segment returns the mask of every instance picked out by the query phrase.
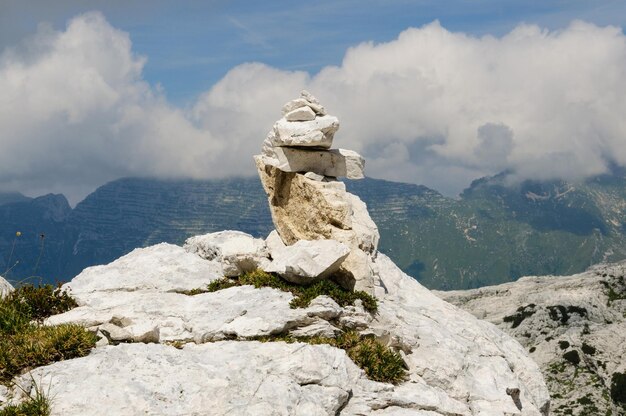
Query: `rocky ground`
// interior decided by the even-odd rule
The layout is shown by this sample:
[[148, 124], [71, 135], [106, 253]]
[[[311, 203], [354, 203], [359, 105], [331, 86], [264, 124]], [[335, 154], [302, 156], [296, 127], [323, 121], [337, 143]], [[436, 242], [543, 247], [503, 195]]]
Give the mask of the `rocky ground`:
[[612, 264], [596, 266], [581, 274], [563, 277], [548, 276], [540, 277], [525, 277], [516, 282], [466, 291], [434, 292], [441, 298], [470, 312], [477, 317], [492, 323], [518, 340], [539, 365], [545, 377], [552, 399], [552, 415], [625, 415], [626, 409], [626, 262]]
[[[162, 244], [133, 252], [108, 265], [89, 268], [65, 286], [82, 306], [49, 319], [47, 323], [77, 322], [98, 331], [102, 338], [97, 348], [87, 357], [63, 361], [35, 369], [15, 381], [28, 392], [33, 380], [52, 397], [53, 415], [219, 414], [280, 415], [533, 415], [546, 414], [550, 399], [538, 368], [518, 343], [492, 325], [479, 320], [434, 296], [381, 254], [375, 259], [376, 272], [380, 280], [378, 314], [369, 314], [360, 305], [341, 307], [328, 297], [317, 297], [308, 308], [290, 309], [291, 294], [274, 289], [242, 286], [192, 296], [182, 293], [223, 277], [223, 261], [206, 260], [177, 246]], [[325, 345], [248, 341], [253, 337], [274, 334], [326, 334], [353, 327], [363, 333], [372, 333], [399, 350], [407, 366], [410, 379], [398, 385], [370, 381], [342, 350]], [[21, 389], [13, 389], [19, 398]]]

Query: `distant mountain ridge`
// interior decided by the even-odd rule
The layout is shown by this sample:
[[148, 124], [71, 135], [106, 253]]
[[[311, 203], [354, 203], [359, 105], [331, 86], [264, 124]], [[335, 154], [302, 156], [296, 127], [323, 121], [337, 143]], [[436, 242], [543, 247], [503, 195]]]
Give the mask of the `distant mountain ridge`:
[[[622, 170], [574, 185], [562, 181], [526, 182], [509, 188], [504, 174], [475, 181], [458, 199], [449, 198], [424, 186], [373, 179], [346, 182], [349, 191], [358, 195], [366, 202], [371, 215], [381, 231], [380, 250], [388, 255], [404, 270], [428, 287], [439, 289], [464, 289], [510, 281], [524, 275], [569, 274], [582, 271], [592, 264], [626, 259], [626, 176]], [[62, 195], [49, 195], [37, 198], [0, 194], [0, 275], [9, 267], [8, 279], [19, 280], [35, 274], [43, 276], [45, 281], [69, 280], [87, 266], [106, 263], [134, 249], [163, 241], [180, 244], [189, 236], [227, 229], [234, 229], [265, 237], [273, 228], [264, 192], [257, 178], [233, 178], [207, 181], [124, 178], [103, 185], [72, 209]], [[41, 234], [45, 234], [41, 258], [34, 274], [42, 246]], [[10, 261], [8, 257], [15, 239], [15, 246]], [[21, 231], [22, 237], [15, 237], [16, 231]]]

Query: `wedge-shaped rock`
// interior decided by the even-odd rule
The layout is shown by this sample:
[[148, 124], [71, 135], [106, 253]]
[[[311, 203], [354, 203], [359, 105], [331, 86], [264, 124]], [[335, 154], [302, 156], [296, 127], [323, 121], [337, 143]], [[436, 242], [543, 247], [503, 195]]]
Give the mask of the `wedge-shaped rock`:
[[326, 278], [338, 270], [343, 260], [348, 256], [350, 249], [345, 245], [337, 241], [331, 240], [300, 240], [294, 244], [272, 253], [273, 261], [265, 271], [278, 273], [283, 278], [294, 283], [303, 284], [310, 284]]
[[334, 177], [346, 177], [349, 179], [363, 179], [364, 161], [363, 157], [354, 151], [342, 149], [318, 150], [300, 148], [280, 147], [274, 147], [265, 152], [268, 157], [265, 163], [272, 165], [285, 172], [313, 172], [323, 176]]
[[292, 122], [288, 121], [284, 118], [279, 119], [274, 125], [274, 133], [272, 146], [288, 146], [311, 147], [330, 148], [335, 133], [339, 127], [339, 122], [337, 118], [333, 116], [328, 115], [317, 117], [312, 121]]
[[238, 231], [223, 231], [199, 236], [195, 236], [186, 240], [184, 248], [188, 252], [197, 254], [201, 257], [207, 260], [216, 260], [222, 263], [224, 275], [228, 277], [234, 277], [246, 272], [261, 268], [268, 263], [268, 253], [263, 239], [257, 239], [248, 234]]
[[292, 122], [302, 121], [306, 121], [315, 120], [316, 114], [308, 105], [306, 106], [300, 107], [289, 112], [284, 116], [286, 120]]
[[14, 290], [13, 286], [1, 276], [0, 277], [0, 299], [4, 298], [6, 296], [11, 292]]

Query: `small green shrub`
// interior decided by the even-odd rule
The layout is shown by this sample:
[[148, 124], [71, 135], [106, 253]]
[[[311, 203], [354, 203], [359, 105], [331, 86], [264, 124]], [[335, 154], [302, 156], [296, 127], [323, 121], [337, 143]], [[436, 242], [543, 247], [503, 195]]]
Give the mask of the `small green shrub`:
[[377, 308], [377, 303], [375, 298], [363, 291], [349, 291], [344, 289], [337, 284], [329, 280], [323, 280], [308, 286], [296, 286], [295, 293], [291, 292], [297, 297], [291, 303], [291, 307], [307, 307], [314, 298], [321, 295], [325, 295], [330, 297], [341, 306], [353, 305], [358, 298], [362, 301], [364, 309], [370, 312], [376, 312]]
[[19, 287], [8, 295], [2, 302], [12, 304], [22, 312], [28, 315], [30, 319], [40, 321], [52, 315], [62, 313], [78, 306], [74, 299], [65, 291], [61, 290], [60, 286], [55, 287], [49, 284], [37, 286], [31, 284], [27, 284]]
[[76, 306], [76, 302], [65, 292], [50, 285], [36, 287], [32, 285], [25, 285], [18, 288], [6, 297], [0, 301], [0, 383], [6, 384], [14, 377], [26, 369], [48, 364], [52, 362], [86, 355], [95, 346], [96, 336], [81, 326], [68, 324], [56, 326], [44, 326], [40, 323], [51, 315], [64, 312]]
[[535, 314], [536, 312], [536, 305], [531, 303], [530, 305], [521, 306], [517, 309], [516, 313], [512, 315], [506, 316], [503, 319], [504, 322], [511, 323], [511, 328], [516, 328], [527, 318]]
[[406, 371], [404, 362], [400, 355], [376, 340], [371, 338], [366, 338], [347, 350], [347, 353], [354, 362], [365, 371], [370, 379], [378, 381], [396, 383], [403, 381], [406, 377]]
[[241, 275], [236, 279], [224, 278], [211, 282], [208, 286], [206, 291], [213, 292], [235, 286], [240, 285], [251, 285], [257, 288], [268, 287], [292, 293], [294, 298], [289, 305], [293, 308], [307, 307], [314, 298], [321, 295], [325, 295], [330, 297], [341, 306], [353, 305], [357, 299], [361, 299], [364, 309], [373, 314], [377, 309], [377, 302], [374, 297], [362, 291], [350, 291], [343, 288], [331, 280], [323, 280], [310, 285], [300, 285], [289, 282], [273, 274], [267, 273], [261, 270], [256, 270]]
[[23, 305], [13, 303], [0, 300], [0, 333], [3, 337], [17, 333], [30, 324], [30, 317], [27, 310], [28, 308]]
[[563, 358], [571, 363], [576, 366], [581, 362], [580, 357], [578, 351], [574, 350], [571, 350], [563, 354]]
[[40, 326], [31, 324], [20, 331], [12, 335], [0, 337], [0, 383], [7, 383], [15, 376], [20, 374], [25, 369], [46, 365], [52, 362], [84, 356], [96, 345], [96, 335], [86, 330], [82, 326], [71, 324], [64, 324], [56, 326]]
[[612, 374], [611, 383], [610, 395], [612, 399], [616, 404], [621, 406], [626, 409], [626, 373], [616, 372]]
[[583, 341], [582, 347], [583, 348], [581, 348], [584, 353], [588, 355], [594, 355], [596, 352], [596, 348], [584, 342]]
[[227, 278], [223, 278], [221, 279], [215, 280], [209, 283], [207, 287], [207, 292], [214, 292], [219, 290], [226, 289], [230, 287], [237, 286], [237, 282], [232, 279]]

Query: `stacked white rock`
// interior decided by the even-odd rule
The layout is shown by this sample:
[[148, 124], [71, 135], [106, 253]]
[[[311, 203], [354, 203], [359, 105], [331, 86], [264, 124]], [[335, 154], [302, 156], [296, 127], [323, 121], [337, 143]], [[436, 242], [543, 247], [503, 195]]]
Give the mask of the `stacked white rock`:
[[[337, 180], [338, 176], [353, 179], [363, 179], [364, 159], [357, 152], [344, 149], [331, 149], [334, 136], [339, 127], [339, 120], [335, 117], [327, 114], [325, 108], [308, 91], [302, 91], [300, 97], [285, 104], [282, 110], [283, 117], [276, 122], [264, 141], [262, 154], [254, 157], [263, 186], [267, 194], [273, 221], [280, 238], [285, 245], [291, 246], [302, 240], [336, 240], [349, 248], [348, 254], [342, 261], [334, 278], [347, 289], [362, 290], [373, 293], [376, 286], [372, 263], [376, 256], [379, 235], [377, 227], [368, 214], [365, 203], [356, 196], [347, 192], [344, 183]], [[271, 258], [282, 257], [284, 253], [270, 251]]]

